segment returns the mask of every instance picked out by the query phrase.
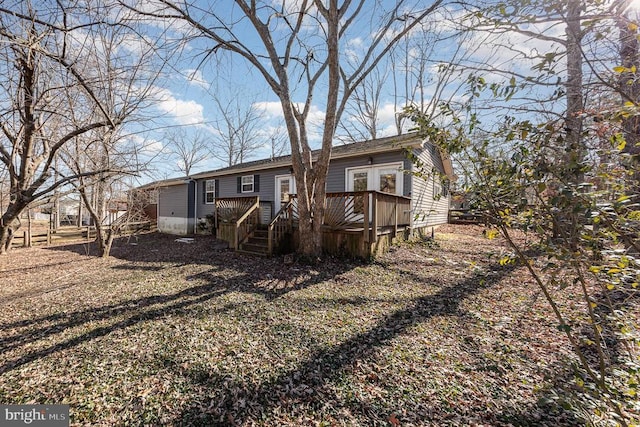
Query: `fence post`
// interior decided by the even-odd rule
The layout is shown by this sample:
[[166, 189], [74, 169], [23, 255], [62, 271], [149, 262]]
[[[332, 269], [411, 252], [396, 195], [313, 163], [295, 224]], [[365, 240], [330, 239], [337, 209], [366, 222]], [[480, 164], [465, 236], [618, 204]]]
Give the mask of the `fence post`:
[[89, 225], [87, 228], [87, 242], [90, 242], [91, 241], [90, 236], [90, 232], [91, 228]]
[[50, 246], [51, 244], [52, 238], [51, 234], [51, 230], [49, 227], [47, 230], [47, 246]]
[[28, 240], [28, 235], [27, 231], [24, 231], [23, 234], [23, 247], [28, 247], [28, 243], [27, 238]]

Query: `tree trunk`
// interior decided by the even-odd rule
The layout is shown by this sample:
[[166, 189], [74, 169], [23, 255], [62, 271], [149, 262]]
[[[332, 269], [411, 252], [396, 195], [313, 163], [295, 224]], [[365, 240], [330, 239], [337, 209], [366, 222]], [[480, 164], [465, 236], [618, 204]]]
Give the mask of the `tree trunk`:
[[[312, 179], [303, 186], [305, 192], [304, 205], [305, 220], [304, 229], [300, 226], [300, 251], [307, 256], [318, 256], [322, 254], [322, 227], [324, 220], [326, 189], [326, 178], [328, 171], [328, 167], [331, 156], [331, 149], [337, 125], [337, 111], [339, 91], [341, 82], [340, 77], [339, 48], [339, 10], [337, 2], [332, 0], [326, 8], [319, 6], [319, 10], [327, 21], [327, 44], [328, 84], [327, 97], [322, 142], [322, 149], [315, 163], [312, 163], [310, 153], [303, 149], [302, 158]], [[304, 148], [308, 148], [305, 123], [300, 123], [300, 131], [303, 136]]]
[[115, 235], [114, 231], [110, 228], [106, 236], [106, 240], [102, 242], [101, 249], [101, 257], [104, 258], [108, 258], [110, 255], [110, 253], [114, 239]]
[[309, 199], [306, 194], [298, 194], [298, 206], [299, 228], [299, 244], [298, 251], [304, 255], [311, 256], [315, 254], [314, 233], [313, 221], [307, 201]]
[[582, 139], [584, 104], [583, 98], [582, 45], [583, 35], [581, 25], [581, 14], [582, 4], [581, 0], [569, 0], [567, 7], [567, 26], [566, 30], [567, 40], [567, 74], [566, 93], [567, 107], [565, 119], [566, 141], [566, 148], [567, 156], [565, 166], [568, 176], [566, 177], [568, 182], [576, 184], [580, 183], [583, 175], [581, 171], [586, 152]]
[[31, 209], [27, 207], [27, 226], [28, 232], [25, 240], [25, 246], [30, 247], [32, 247], [32, 226]]
[[0, 254], [6, 254], [10, 249], [13, 237], [14, 229], [8, 226], [0, 226]]
[[569, 0], [567, 4], [566, 33], [567, 68], [566, 93], [566, 109], [564, 121], [565, 138], [563, 146], [557, 148], [564, 150], [561, 168], [557, 171], [560, 187], [570, 187], [568, 192], [563, 191], [559, 192], [564, 196], [558, 198], [558, 211], [555, 217], [553, 231], [554, 237], [566, 239], [570, 247], [576, 248], [578, 236], [577, 231], [576, 214], [574, 210], [574, 204], [573, 191], [577, 191], [584, 178], [584, 174], [582, 170], [586, 152], [583, 142], [583, 121], [582, 116], [584, 112], [582, 58], [582, 39], [581, 16], [582, 4], [581, 0]]
[[111, 228], [107, 229], [103, 229], [100, 225], [96, 225], [96, 242], [98, 246], [98, 250], [99, 254], [102, 258], [107, 258], [110, 256], [110, 252], [114, 238], [114, 233]]
[[[638, 29], [626, 15], [627, 10], [618, 18], [617, 23], [620, 33], [620, 53], [621, 65], [629, 70], [640, 70], [640, 43], [638, 39]], [[633, 175], [633, 179], [636, 186], [640, 181], [640, 134], [640, 116], [634, 114], [628, 117], [622, 119], [622, 126], [626, 143], [623, 152], [630, 155], [630, 160], [626, 165]], [[623, 104], [630, 101], [636, 105], [640, 99], [640, 83], [637, 78], [638, 71], [626, 71], [620, 74], [619, 86]], [[628, 8], [628, 3], [626, 2], [621, 6]]]
[[104, 201], [104, 197], [99, 195], [100, 192], [104, 191], [104, 187], [98, 184], [93, 187], [92, 197], [95, 203], [90, 203], [89, 197], [87, 193], [87, 187], [80, 187], [78, 190], [85, 205], [85, 208], [96, 228], [96, 241], [98, 246], [98, 250], [101, 257], [105, 258], [109, 257], [114, 235], [113, 231], [110, 228], [108, 231], [102, 228], [105, 208], [106, 204]]
[[6, 254], [11, 248], [11, 244], [14, 235], [19, 226], [16, 226], [16, 222], [22, 212], [26, 208], [26, 204], [18, 204], [14, 202], [10, 202], [0, 221], [0, 254]]

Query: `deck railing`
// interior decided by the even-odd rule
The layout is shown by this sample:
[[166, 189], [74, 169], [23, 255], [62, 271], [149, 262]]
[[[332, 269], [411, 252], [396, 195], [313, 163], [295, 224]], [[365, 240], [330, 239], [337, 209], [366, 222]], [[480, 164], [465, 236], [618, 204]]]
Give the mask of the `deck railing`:
[[[325, 208], [323, 226], [334, 231], [346, 230], [362, 232], [365, 242], [375, 242], [379, 233], [387, 231], [397, 234], [399, 227], [409, 226], [411, 222], [411, 198], [377, 191], [353, 192], [327, 193], [325, 199]], [[216, 227], [219, 222], [235, 224], [235, 237], [230, 239], [236, 248], [247, 239], [260, 222], [258, 197], [241, 197], [237, 198], [221, 198], [216, 201]], [[268, 225], [268, 251], [271, 255], [282, 242], [284, 236], [291, 231], [298, 219], [298, 199], [293, 195], [274, 217]]]
[[337, 230], [363, 226], [365, 214], [368, 210], [370, 196], [368, 192], [342, 192], [338, 193], [327, 193], [325, 200], [325, 209], [323, 225], [333, 230]]
[[362, 229], [366, 242], [375, 241], [379, 230], [391, 228], [396, 234], [399, 226], [410, 226], [411, 212], [411, 198], [377, 191], [364, 191], [361, 192], [326, 193], [324, 225], [332, 230]]
[[296, 211], [294, 208], [295, 203], [293, 198], [290, 201], [286, 203], [274, 217], [269, 224], [268, 229], [268, 254], [273, 254], [274, 250], [280, 245], [287, 233], [291, 233], [293, 229], [294, 213]]
[[373, 192], [373, 196], [374, 209], [376, 212], [376, 227], [393, 227], [397, 230], [397, 226], [403, 226], [410, 225], [411, 219], [411, 199], [407, 197], [380, 192]]
[[240, 197], [218, 198], [215, 203], [215, 226], [218, 231], [218, 237], [228, 241], [231, 246], [235, 249], [249, 237], [251, 232], [256, 228], [260, 221], [259, 214], [260, 205], [258, 196], [251, 196], [249, 197]]
[[216, 226], [220, 223], [234, 223], [248, 211], [250, 207], [259, 202], [257, 195], [250, 197], [238, 197], [218, 198], [215, 202], [215, 206]]

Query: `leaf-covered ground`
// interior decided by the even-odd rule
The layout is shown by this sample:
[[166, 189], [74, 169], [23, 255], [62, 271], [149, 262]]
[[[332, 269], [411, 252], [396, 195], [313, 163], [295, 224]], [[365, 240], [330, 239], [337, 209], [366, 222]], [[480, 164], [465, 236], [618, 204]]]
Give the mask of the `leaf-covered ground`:
[[282, 258], [263, 259], [215, 249], [213, 238], [199, 235], [192, 244], [177, 242], [173, 236], [150, 234], [117, 242], [110, 259], [91, 258], [83, 245], [49, 248], [20, 249], [0, 258], [0, 403], [69, 403], [73, 425], [366, 425], [577, 425], [581, 422], [553, 403], [554, 389], [568, 384], [569, 347], [523, 268], [499, 263], [505, 243], [484, 238], [480, 226], [440, 227], [434, 242], [402, 244], [371, 265], [330, 258], [316, 265], [285, 264]]

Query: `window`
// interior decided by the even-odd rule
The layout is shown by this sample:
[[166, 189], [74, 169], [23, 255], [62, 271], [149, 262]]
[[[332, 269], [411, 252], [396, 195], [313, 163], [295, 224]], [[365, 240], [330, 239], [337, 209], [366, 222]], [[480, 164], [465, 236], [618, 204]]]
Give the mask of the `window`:
[[449, 193], [449, 180], [444, 176], [440, 176], [434, 175], [433, 180], [433, 196], [434, 200], [439, 200], [443, 197], [447, 197]]
[[433, 177], [433, 200], [439, 201], [442, 196], [442, 187], [440, 182], [437, 177]]
[[284, 179], [280, 180], [280, 200], [281, 204], [283, 204], [289, 202], [290, 198], [290, 179]]
[[213, 204], [215, 201], [215, 180], [206, 180], [205, 183], [205, 203], [208, 204]]
[[254, 192], [254, 175], [250, 175], [246, 176], [242, 176], [241, 179], [241, 192], [243, 193], [247, 193]]
[[379, 173], [379, 191], [392, 194], [396, 194], [397, 189], [396, 188], [397, 174], [397, 170], [381, 170]]
[[[368, 191], [368, 173], [369, 172], [365, 171], [353, 173], [353, 191], [357, 192], [362, 191]], [[361, 195], [354, 198], [353, 209], [354, 213], [363, 214], [364, 210], [364, 196]]]
[[403, 195], [403, 167], [402, 163], [386, 163], [388, 164], [375, 165], [364, 167], [348, 168], [346, 171], [346, 187], [347, 191], [378, 191], [392, 194]]

